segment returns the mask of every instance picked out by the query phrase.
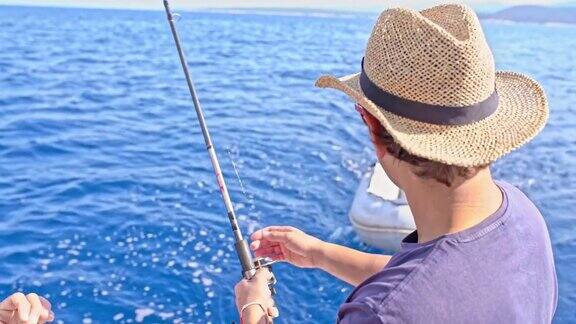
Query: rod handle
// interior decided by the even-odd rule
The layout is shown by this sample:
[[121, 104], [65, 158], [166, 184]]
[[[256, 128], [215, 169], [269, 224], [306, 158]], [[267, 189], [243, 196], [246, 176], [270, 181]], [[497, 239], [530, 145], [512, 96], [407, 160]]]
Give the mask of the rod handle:
[[255, 275], [256, 271], [253, 260], [248, 243], [246, 239], [242, 239], [235, 242], [235, 249], [242, 268], [242, 277], [246, 279], [250, 279]]

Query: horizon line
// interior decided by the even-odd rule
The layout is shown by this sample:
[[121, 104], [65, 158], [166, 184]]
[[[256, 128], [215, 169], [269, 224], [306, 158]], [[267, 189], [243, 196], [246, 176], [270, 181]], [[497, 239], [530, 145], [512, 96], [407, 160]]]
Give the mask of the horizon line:
[[[370, 14], [378, 14], [382, 9], [371, 8], [371, 9], [366, 8], [362, 9], [340, 8], [310, 7], [311, 8], [295, 7], [254, 6], [250, 7], [223, 6], [221, 7], [211, 7], [181, 8], [176, 10], [185, 12], [204, 11], [235, 10], [266, 10], [292, 12], [320, 12], [343, 13]], [[103, 6], [73, 4], [69, 5], [65, 4], [54, 4], [46, 3], [42, 4], [22, 3], [17, 4], [13, 3], [4, 3], [0, 1], [0, 7], [17, 7], [40, 8], [84, 9], [105, 10], [149, 11], [164, 11], [163, 6], [156, 7], [141, 7]], [[520, 5], [499, 5], [487, 6], [483, 5], [475, 6], [470, 6], [476, 11], [484, 13], [495, 12], [507, 8], [515, 7]], [[534, 6], [549, 7], [553, 7], [553, 5], [545, 5], [539, 4]]]

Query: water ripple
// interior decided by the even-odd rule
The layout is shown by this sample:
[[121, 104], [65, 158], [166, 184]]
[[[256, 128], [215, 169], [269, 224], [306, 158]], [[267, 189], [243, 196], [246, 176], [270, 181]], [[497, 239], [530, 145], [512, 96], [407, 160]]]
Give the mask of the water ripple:
[[[156, 12], [0, 7], [0, 245], [0, 296], [19, 289], [46, 294], [52, 301], [59, 321], [69, 323], [159, 323], [221, 323], [236, 320], [232, 290], [240, 275], [226, 219], [164, 15]], [[187, 12], [179, 26], [196, 83], [242, 225], [248, 231], [270, 224], [291, 224], [327, 240], [370, 251], [355, 236], [346, 217], [358, 180], [374, 159], [366, 131], [344, 95], [313, 88], [314, 78], [323, 73], [342, 75], [356, 72], [374, 17], [359, 15], [343, 18], [290, 17]], [[576, 98], [575, 29], [532, 25], [504, 26], [492, 22], [484, 25], [500, 68], [523, 71], [544, 83], [552, 109], [549, 125], [538, 139], [495, 165], [495, 174], [525, 189], [543, 211], [551, 231], [557, 263], [561, 295], [556, 322], [574, 322], [576, 280], [570, 274], [575, 265], [575, 225], [570, 207], [574, 205], [576, 142], [574, 134], [574, 104]], [[279, 302], [283, 322], [331, 323], [350, 288], [322, 272], [277, 265]], [[224, 152], [228, 147], [246, 190], [244, 194], [234, 174], [232, 162]]]

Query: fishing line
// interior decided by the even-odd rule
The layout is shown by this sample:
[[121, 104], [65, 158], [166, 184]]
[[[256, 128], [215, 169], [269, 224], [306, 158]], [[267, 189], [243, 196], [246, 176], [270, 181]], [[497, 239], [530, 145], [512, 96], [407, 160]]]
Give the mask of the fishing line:
[[227, 149], [227, 153], [230, 161], [233, 167], [235, 174], [240, 185], [241, 190], [244, 196], [248, 201], [249, 199], [249, 198], [246, 193], [243, 183], [241, 179], [237, 168], [233, 158], [232, 158], [230, 149], [228, 147]]
[[243, 182], [241, 178], [236, 164], [232, 156], [232, 152], [228, 146], [227, 151], [228, 157], [233, 167], [236, 176], [240, 186], [242, 192], [245, 198], [248, 205], [249, 212], [249, 216], [252, 216], [252, 219], [248, 218], [247, 228], [249, 232], [253, 232], [260, 226], [261, 220], [261, 214], [255, 210], [257, 210], [255, 200], [253, 194], [248, 194], [244, 186]]

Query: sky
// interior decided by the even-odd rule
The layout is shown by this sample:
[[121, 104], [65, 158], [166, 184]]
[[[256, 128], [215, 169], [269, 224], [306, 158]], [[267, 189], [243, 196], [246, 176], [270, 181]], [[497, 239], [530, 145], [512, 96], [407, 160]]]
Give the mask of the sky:
[[[416, 9], [427, 7], [445, 1], [429, 0], [395, 0], [391, 1], [383, 0], [240, 0], [171, 0], [172, 6], [179, 9], [224, 8], [289, 8], [326, 9], [368, 11], [377, 11], [392, 6], [407, 6]], [[100, 8], [120, 8], [143, 9], [162, 9], [162, 0], [0, 0], [0, 4], [23, 5], [54, 6], [93, 7]], [[563, 3], [568, 0], [468, 0], [459, 2], [466, 3], [478, 9], [496, 9], [508, 6], [522, 4], [538, 4], [551, 5]]]

